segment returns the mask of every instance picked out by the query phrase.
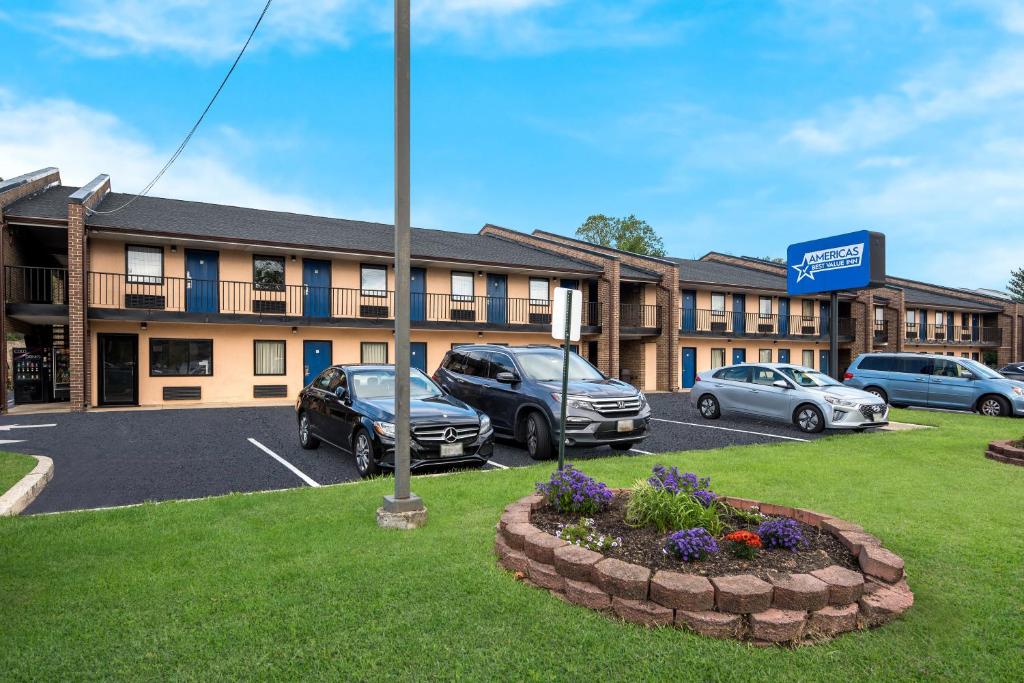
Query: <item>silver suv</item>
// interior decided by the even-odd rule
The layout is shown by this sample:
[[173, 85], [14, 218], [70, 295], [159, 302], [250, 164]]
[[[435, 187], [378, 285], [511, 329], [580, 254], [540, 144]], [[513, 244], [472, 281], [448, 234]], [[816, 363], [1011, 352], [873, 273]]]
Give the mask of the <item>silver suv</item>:
[[794, 423], [802, 432], [817, 433], [827, 429], [866, 429], [888, 424], [888, 407], [885, 402], [873, 394], [844, 385], [828, 376], [812, 369], [783, 363], [733, 365], [698, 374], [690, 396], [704, 419], [717, 419], [725, 411]]

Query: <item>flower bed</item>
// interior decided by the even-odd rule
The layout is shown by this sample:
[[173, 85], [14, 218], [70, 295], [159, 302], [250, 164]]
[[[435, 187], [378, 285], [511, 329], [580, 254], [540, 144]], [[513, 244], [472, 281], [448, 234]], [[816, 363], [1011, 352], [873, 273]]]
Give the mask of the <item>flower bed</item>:
[[[904, 578], [903, 561], [859, 526], [822, 513], [713, 494], [706, 480], [687, 479], [680, 487], [674, 469], [660, 477], [656, 468], [654, 477], [627, 490], [610, 490], [574, 469], [566, 476], [574, 481], [575, 493], [552, 498], [549, 484], [540, 485], [541, 494], [530, 495], [508, 506], [499, 521], [495, 550], [500, 564], [523, 580], [558, 595], [569, 602], [613, 614], [625, 620], [649, 626], [677, 626], [710, 636], [770, 643], [792, 643], [825, 639], [849, 631], [881, 625], [900, 615], [913, 604], [913, 596]], [[705, 511], [688, 509], [689, 502], [663, 496], [660, 502], [649, 503], [647, 486], [696, 499]], [[716, 529], [714, 533], [703, 525], [678, 527], [692, 512], [693, 518]], [[657, 528], [662, 519], [675, 520], [668, 528]]]
[[986, 452], [986, 457], [990, 459], [1009, 464], [1014, 464], [1020, 466], [1024, 466], [1024, 439], [1017, 441], [995, 441], [990, 443]]

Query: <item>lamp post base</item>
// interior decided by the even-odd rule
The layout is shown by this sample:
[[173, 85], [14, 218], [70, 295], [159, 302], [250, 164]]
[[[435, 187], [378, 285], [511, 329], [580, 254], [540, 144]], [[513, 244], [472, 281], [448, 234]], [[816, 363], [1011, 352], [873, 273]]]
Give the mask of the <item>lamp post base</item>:
[[378, 508], [376, 513], [378, 526], [382, 528], [407, 530], [419, 528], [425, 525], [427, 521], [427, 510], [420, 498], [413, 493], [407, 498], [398, 499], [391, 495], [385, 496], [382, 507]]

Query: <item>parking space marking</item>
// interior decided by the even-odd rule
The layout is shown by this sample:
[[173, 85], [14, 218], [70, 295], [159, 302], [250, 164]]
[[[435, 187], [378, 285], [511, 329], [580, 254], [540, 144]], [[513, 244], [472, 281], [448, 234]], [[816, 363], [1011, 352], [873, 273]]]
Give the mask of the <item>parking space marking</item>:
[[768, 437], [785, 440], [804, 442], [809, 442], [809, 439], [800, 438], [755, 431], [724, 427], [704, 424], [662, 419], [652, 417], [651, 420], [656, 421], [688, 426], [692, 426], [725, 431], [735, 432]]
[[654, 455], [654, 453], [649, 451], [639, 449], [635, 448], [631, 448], [629, 452], [633, 452], [645, 455]]
[[488, 459], [487, 464], [491, 465], [500, 469], [509, 469], [509, 466], [504, 465]]
[[309, 477], [286, 460], [255, 439], [250, 437], [248, 441], [255, 446], [278, 461], [310, 486], [313, 487], [320, 487], [320, 484]]

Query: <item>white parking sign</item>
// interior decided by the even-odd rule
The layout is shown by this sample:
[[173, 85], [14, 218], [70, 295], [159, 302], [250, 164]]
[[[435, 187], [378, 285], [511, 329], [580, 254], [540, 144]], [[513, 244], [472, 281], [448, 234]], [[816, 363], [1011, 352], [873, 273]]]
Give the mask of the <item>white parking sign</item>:
[[552, 315], [552, 336], [555, 340], [564, 341], [566, 316], [567, 298], [571, 296], [568, 304], [571, 317], [569, 331], [569, 341], [579, 341], [581, 337], [582, 309], [582, 292], [578, 290], [559, 287], [554, 292]]

